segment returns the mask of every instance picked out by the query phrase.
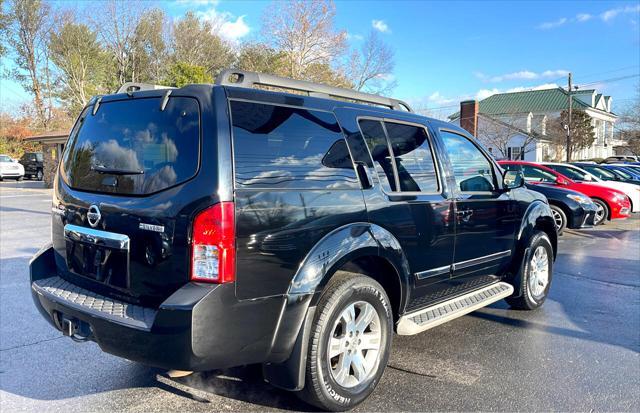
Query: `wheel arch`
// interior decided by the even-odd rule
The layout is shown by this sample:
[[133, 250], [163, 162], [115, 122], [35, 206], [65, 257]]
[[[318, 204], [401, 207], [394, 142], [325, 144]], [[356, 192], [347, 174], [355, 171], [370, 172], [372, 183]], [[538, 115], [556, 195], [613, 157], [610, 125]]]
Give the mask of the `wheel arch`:
[[[304, 373], [308, 343], [308, 334], [314, 318], [316, 304], [329, 280], [340, 270], [349, 270], [362, 273], [380, 282], [392, 302], [395, 317], [403, 311], [410, 284], [410, 273], [408, 263], [397, 239], [387, 230], [375, 224], [360, 222], [339, 227], [322, 238], [310, 251], [300, 265], [290, 284], [288, 291], [284, 298], [280, 319], [272, 342], [271, 353], [263, 367], [263, 373], [266, 380], [275, 386], [289, 390], [301, 390], [304, 386]], [[386, 277], [386, 269], [394, 272]]]
[[529, 205], [524, 215], [519, 229], [516, 236], [515, 249], [508, 276], [506, 280], [514, 286], [515, 290], [514, 296], [518, 297], [522, 294], [520, 278], [521, 273], [521, 269], [524, 264], [524, 260], [532, 237], [538, 231], [543, 231], [550, 239], [553, 250], [553, 260], [557, 255], [557, 248], [558, 238], [551, 210], [549, 205], [541, 201], [536, 201]]

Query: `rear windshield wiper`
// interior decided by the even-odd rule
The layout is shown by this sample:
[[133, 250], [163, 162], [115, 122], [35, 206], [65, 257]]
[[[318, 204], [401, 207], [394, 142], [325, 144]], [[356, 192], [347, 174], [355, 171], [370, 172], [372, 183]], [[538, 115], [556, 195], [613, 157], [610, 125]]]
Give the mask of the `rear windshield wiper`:
[[110, 168], [100, 165], [92, 166], [91, 169], [93, 171], [104, 174], [123, 175], [135, 175], [144, 174], [144, 170], [129, 170]]

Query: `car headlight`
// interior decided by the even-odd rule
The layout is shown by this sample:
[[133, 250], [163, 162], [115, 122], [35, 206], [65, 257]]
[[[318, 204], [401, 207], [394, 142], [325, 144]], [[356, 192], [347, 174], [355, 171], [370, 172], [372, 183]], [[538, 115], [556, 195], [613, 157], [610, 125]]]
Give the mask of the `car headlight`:
[[619, 193], [614, 195], [614, 200], [620, 202], [626, 201], [627, 197], [626, 195]]
[[592, 201], [588, 197], [580, 195], [574, 194], [567, 194], [566, 196], [571, 199], [583, 205], [588, 205], [592, 203]]

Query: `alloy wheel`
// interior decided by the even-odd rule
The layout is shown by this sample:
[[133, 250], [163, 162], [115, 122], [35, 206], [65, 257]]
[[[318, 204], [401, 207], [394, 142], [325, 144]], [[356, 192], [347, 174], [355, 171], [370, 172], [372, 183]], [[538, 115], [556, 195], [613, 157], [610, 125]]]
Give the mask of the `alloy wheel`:
[[381, 341], [381, 323], [380, 318], [374, 306], [364, 301], [359, 301], [350, 304], [344, 309], [334, 324], [327, 348], [327, 356], [329, 370], [336, 383], [345, 388], [352, 388], [366, 381], [375, 374], [379, 360]]
[[529, 290], [535, 298], [542, 296], [549, 282], [549, 259], [547, 249], [540, 244], [535, 250], [530, 259]]
[[564, 220], [560, 213], [554, 209], [552, 209], [552, 212], [554, 221], [556, 228], [558, 231], [563, 228], [564, 224]]
[[605, 219], [606, 213], [604, 206], [600, 203], [596, 201], [596, 208], [594, 224], [597, 225], [601, 223]]

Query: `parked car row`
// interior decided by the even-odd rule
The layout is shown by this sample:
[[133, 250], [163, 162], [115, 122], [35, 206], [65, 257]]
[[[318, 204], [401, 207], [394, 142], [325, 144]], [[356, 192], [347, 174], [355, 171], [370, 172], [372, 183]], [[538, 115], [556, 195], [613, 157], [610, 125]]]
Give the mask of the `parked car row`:
[[9, 178], [19, 181], [26, 177], [30, 179], [35, 179], [41, 181], [43, 178], [43, 152], [27, 152], [18, 160], [4, 154], [0, 155], [0, 181]]
[[616, 174], [614, 170], [622, 168], [618, 165], [604, 165], [580, 163], [565, 164], [561, 163], [538, 163], [522, 161], [499, 161], [500, 165], [507, 170], [521, 171], [529, 188], [543, 194], [548, 198], [554, 217], [557, 230], [560, 234], [566, 227], [576, 229], [603, 224], [608, 220], [628, 218], [631, 213], [640, 211], [640, 179], [631, 172], [627, 172], [623, 169]]

